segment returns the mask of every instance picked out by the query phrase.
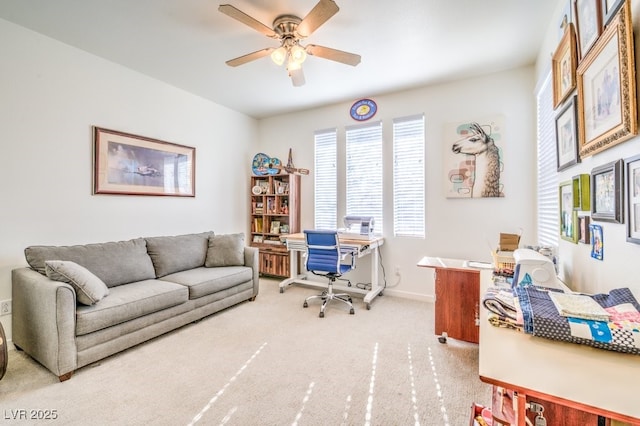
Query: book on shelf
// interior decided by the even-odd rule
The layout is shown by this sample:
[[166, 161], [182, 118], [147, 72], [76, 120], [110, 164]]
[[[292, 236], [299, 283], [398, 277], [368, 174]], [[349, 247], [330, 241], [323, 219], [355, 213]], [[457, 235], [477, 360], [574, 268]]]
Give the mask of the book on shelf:
[[276, 245], [281, 245], [284, 243], [279, 239], [274, 239], [268, 238], [263, 240], [263, 243], [267, 244]]
[[254, 218], [253, 225], [254, 223], [254, 232], [263, 232], [263, 222], [262, 218]]
[[280, 232], [280, 221], [272, 221], [271, 224], [270, 233], [275, 234], [279, 234]]

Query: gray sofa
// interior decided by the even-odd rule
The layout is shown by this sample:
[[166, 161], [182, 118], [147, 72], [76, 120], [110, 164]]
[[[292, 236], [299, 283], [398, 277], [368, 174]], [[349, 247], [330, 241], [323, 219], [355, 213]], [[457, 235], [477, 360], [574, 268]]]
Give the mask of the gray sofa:
[[74, 370], [246, 300], [254, 300], [258, 293], [258, 249], [245, 246], [243, 234], [216, 235], [212, 232], [174, 236], [141, 238], [124, 241], [71, 246], [31, 246], [24, 250], [28, 266], [12, 270], [12, 339], [17, 349], [24, 351], [64, 381], [70, 378]]

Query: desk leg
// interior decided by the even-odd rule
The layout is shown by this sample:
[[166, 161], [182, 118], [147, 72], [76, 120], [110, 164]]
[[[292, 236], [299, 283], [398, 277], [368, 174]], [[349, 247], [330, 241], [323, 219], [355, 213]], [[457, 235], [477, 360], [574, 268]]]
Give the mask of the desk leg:
[[284, 293], [285, 288], [299, 280], [306, 280], [307, 276], [304, 274], [298, 274], [298, 267], [300, 252], [297, 250], [291, 250], [290, 269], [290, 276], [279, 284], [280, 293]]
[[372, 259], [371, 262], [371, 280], [372, 289], [365, 295], [364, 300], [365, 305], [367, 310], [371, 310], [371, 303], [375, 297], [379, 295], [382, 296], [383, 294], [384, 287], [379, 284], [379, 252], [378, 254], [379, 247], [375, 247], [371, 252]]

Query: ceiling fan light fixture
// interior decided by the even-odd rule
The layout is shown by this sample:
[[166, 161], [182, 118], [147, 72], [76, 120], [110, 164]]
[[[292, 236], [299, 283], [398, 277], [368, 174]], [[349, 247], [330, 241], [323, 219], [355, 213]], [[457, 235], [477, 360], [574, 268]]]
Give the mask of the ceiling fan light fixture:
[[298, 61], [295, 60], [291, 54], [289, 57], [289, 59], [287, 65], [287, 70], [290, 71], [297, 70], [301, 69], [302, 63]]
[[273, 62], [279, 66], [283, 64], [287, 56], [287, 50], [283, 45], [275, 50], [271, 53], [271, 58]]
[[218, 11], [250, 27], [268, 37], [280, 42], [280, 48], [271, 47], [257, 51], [226, 61], [229, 66], [238, 66], [269, 55], [274, 63], [280, 66], [287, 62], [286, 67], [294, 86], [302, 86], [305, 82], [302, 65], [308, 55], [314, 56], [353, 66], [359, 65], [361, 59], [359, 55], [322, 46], [310, 44], [305, 46], [298, 44], [301, 40], [305, 39], [337, 13], [339, 9], [334, 0], [317, 0], [317, 4], [313, 8], [303, 19], [295, 15], [289, 14], [278, 15], [274, 20], [271, 28], [231, 5], [227, 4], [220, 5]]
[[302, 47], [300, 45], [296, 44], [297, 45], [292, 46], [290, 50], [290, 56], [292, 60], [300, 64], [302, 64], [305, 60], [307, 56], [306, 50]]

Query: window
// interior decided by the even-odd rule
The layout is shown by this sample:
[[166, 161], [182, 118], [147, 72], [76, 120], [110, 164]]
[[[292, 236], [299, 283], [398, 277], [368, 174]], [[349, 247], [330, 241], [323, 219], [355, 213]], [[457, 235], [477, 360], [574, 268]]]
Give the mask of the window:
[[337, 133], [336, 129], [330, 129], [316, 132], [314, 137], [315, 141], [315, 186], [314, 190], [315, 198], [315, 229], [337, 229], [337, 169], [336, 165], [337, 157]]
[[538, 206], [537, 217], [537, 231], [538, 245], [557, 247], [559, 231], [558, 224], [558, 184], [556, 151], [555, 122], [552, 98], [551, 74], [549, 73], [542, 83], [537, 95], [537, 169], [538, 173], [537, 180], [537, 202]]
[[394, 236], [425, 237], [425, 190], [424, 186], [425, 176], [424, 158], [425, 154], [424, 146], [425, 142], [424, 123], [424, 115], [394, 119], [393, 124], [393, 192]]
[[362, 125], [346, 127], [346, 215], [371, 216], [375, 218], [374, 232], [380, 235], [383, 231], [383, 175], [382, 152], [382, 126], [381, 122]]

